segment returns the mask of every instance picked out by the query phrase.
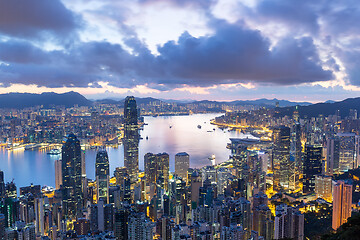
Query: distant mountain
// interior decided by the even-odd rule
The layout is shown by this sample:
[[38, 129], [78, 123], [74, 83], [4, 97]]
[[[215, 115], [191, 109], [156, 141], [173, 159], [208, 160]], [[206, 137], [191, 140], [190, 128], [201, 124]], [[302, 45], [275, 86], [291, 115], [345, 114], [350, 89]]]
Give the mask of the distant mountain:
[[[357, 110], [358, 113], [360, 113], [360, 97], [358, 98], [349, 98], [342, 101], [329, 103], [319, 103], [307, 106], [300, 106], [298, 110], [301, 117], [307, 116], [310, 117], [315, 117], [321, 114], [325, 116], [331, 115], [335, 115], [336, 111], [339, 110], [340, 115], [342, 118], [348, 116], [351, 108], [352, 109]], [[280, 108], [280, 111], [281, 115], [287, 115], [291, 116], [295, 108], [293, 107], [288, 107], [284, 108]]]
[[286, 100], [279, 100], [275, 98], [273, 99], [260, 99], [254, 100], [236, 101], [231, 102], [237, 105], [242, 105], [247, 104], [252, 105], [269, 106], [273, 106], [275, 107], [277, 103], [279, 103], [279, 107], [286, 107], [299, 105], [300, 106], [305, 106], [313, 104], [309, 102], [293, 102]]
[[43, 105], [45, 108], [53, 106], [58, 106], [62, 105], [66, 107], [73, 107], [74, 105], [83, 106], [89, 106], [93, 103], [80, 94], [76, 92], [70, 92], [59, 94], [52, 92], [47, 92], [39, 94], [23, 93], [16, 93], [0, 94], [0, 108], [13, 108], [20, 109], [29, 107], [33, 107]]
[[229, 102], [221, 101], [213, 101], [205, 100], [192, 102], [195, 103], [205, 103], [220, 104], [239, 105], [252, 105], [270, 107], [275, 107], [277, 102], [278, 104], [279, 102], [279, 107], [286, 107], [299, 105], [300, 106], [305, 106], [310, 105], [313, 103], [305, 102], [293, 102], [286, 100], [279, 100], [275, 98], [273, 99], [267, 99], [247, 100], [238, 100]]
[[[113, 104], [123, 106], [125, 101], [125, 97], [124, 99], [118, 100], [110, 99], [106, 99], [96, 100], [95, 103], [108, 104]], [[161, 100], [150, 97], [142, 98], [136, 97], [135, 100], [136, 98], [137, 105], [144, 104], [149, 104], [151, 102], [157, 101], [161, 101]]]

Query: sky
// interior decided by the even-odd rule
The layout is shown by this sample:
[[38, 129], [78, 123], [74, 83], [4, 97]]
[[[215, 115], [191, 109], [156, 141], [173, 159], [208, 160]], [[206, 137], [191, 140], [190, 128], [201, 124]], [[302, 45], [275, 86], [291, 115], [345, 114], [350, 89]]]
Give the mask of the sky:
[[121, 98], [127, 95], [168, 99], [204, 100], [239, 100], [271, 98], [313, 102], [336, 100], [360, 96], [360, 5], [358, 0], [240, 0], [50, 0], [0, 0], [0, 93], [17, 92], [28, 92], [35, 93], [76, 91], [91, 99], [110, 98]]

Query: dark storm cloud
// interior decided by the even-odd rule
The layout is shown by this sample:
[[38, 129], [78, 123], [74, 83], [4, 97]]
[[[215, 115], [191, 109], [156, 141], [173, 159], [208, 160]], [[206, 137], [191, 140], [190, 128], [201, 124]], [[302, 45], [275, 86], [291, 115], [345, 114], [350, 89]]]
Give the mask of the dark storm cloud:
[[72, 30], [78, 26], [78, 20], [76, 16], [62, 4], [61, 0], [0, 0], [0, 33], [7, 35], [19, 37], [32, 37], [30, 38], [38, 37], [44, 33], [51, 33], [58, 36], [69, 34]]
[[13, 40], [15, 41], [1, 42], [0, 43], [0, 59], [5, 62], [24, 63], [42, 63], [48, 60], [48, 58], [47, 53], [40, 49], [35, 47], [30, 43], [25, 41], [21, 41]]
[[[0, 52], [0, 61], [7, 63], [0, 65], [0, 81], [5, 84], [13, 83], [34, 84], [51, 87], [68, 86], [75, 86], [86, 87], [90, 82], [94, 84], [99, 81], [104, 81], [118, 87], [132, 87], [145, 84], [160, 90], [166, 90], [186, 84], [192, 86], [211, 86], [217, 84], [247, 82], [287, 85], [318, 81], [325, 81], [333, 78], [332, 72], [323, 70], [318, 56], [316, 47], [310, 37], [298, 39], [289, 38], [280, 42], [270, 50], [270, 42], [261, 35], [259, 31], [250, 30], [241, 25], [235, 24], [219, 24], [216, 31], [212, 36], [194, 37], [185, 32], [176, 42], [170, 41], [158, 48], [159, 55], [153, 55], [144, 44], [136, 38], [132, 38], [125, 41], [128, 46], [133, 48], [135, 54], [131, 54], [120, 45], [103, 42], [78, 43], [66, 50], [46, 52], [29, 44], [9, 41], [1, 44], [4, 46], [14, 46]], [[24, 52], [24, 57], [18, 52], [19, 48]]]
[[[206, 85], [222, 83], [249, 82], [248, 81], [267, 83], [275, 83], [285, 85], [298, 84], [306, 82], [323, 81], [328, 80], [332, 78], [332, 73], [322, 69], [316, 48], [311, 38], [294, 39], [290, 38], [284, 40], [280, 42], [271, 50], [269, 41], [262, 36], [259, 31], [250, 30], [238, 25], [222, 24], [213, 36], [195, 38], [186, 33], [182, 35], [177, 43], [173, 42], [169, 42], [158, 49], [160, 55], [157, 59], [158, 63], [162, 66], [168, 75], [179, 79], [180, 82], [195, 85]], [[198, 80], [193, 82], [192, 79]]]

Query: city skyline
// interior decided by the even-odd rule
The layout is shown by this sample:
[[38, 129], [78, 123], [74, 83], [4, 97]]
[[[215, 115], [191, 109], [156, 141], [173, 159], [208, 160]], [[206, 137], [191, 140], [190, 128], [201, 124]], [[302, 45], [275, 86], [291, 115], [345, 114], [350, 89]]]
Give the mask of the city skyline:
[[123, 97], [127, 95], [150, 96], [158, 98], [226, 100], [272, 98], [315, 102], [360, 96], [358, 68], [360, 56], [358, 48], [356, 21], [359, 17], [359, 7], [356, 1], [343, 1], [339, 3], [332, 1], [305, 1], [295, 4], [278, 0], [249, 0], [240, 2], [236, 0], [212, 0], [190, 1], [164, 0], [108, 1], [58, 0], [47, 2], [6, 0], [0, 3], [0, 93], [15, 92], [56, 92], [77, 91], [90, 98]]
[[360, 29], [360, 5], [358, 0], [304, 0], [300, 1], [276, 0], [0, 0], [0, 240], [206, 240], [311, 240], [358, 239], [360, 222]]

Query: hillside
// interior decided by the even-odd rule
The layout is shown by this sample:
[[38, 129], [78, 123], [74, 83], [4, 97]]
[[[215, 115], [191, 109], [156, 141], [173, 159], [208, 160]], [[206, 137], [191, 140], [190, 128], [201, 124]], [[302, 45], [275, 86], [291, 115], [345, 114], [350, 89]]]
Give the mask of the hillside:
[[[315, 117], [321, 114], [325, 116], [332, 115], [334, 115], [338, 109], [341, 117], [343, 118], [349, 115], [350, 109], [356, 109], [360, 114], [360, 98], [349, 98], [342, 101], [336, 102], [320, 103], [307, 106], [300, 106], [299, 109], [299, 113], [301, 117], [307, 116], [308, 117]], [[291, 116], [295, 108], [296, 107], [288, 107], [284, 108], [280, 108], [280, 114], [283, 115], [287, 115]]]
[[74, 105], [85, 106], [89, 106], [93, 103], [80, 94], [75, 92], [69, 92], [61, 94], [50, 92], [45, 93], [38, 94], [24, 93], [16, 93], [0, 94], [0, 108], [13, 108], [20, 109], [29, 107], [33, 107], [43, 105], [46, 109], [46, 107], [57, 106], [73, 107]]

